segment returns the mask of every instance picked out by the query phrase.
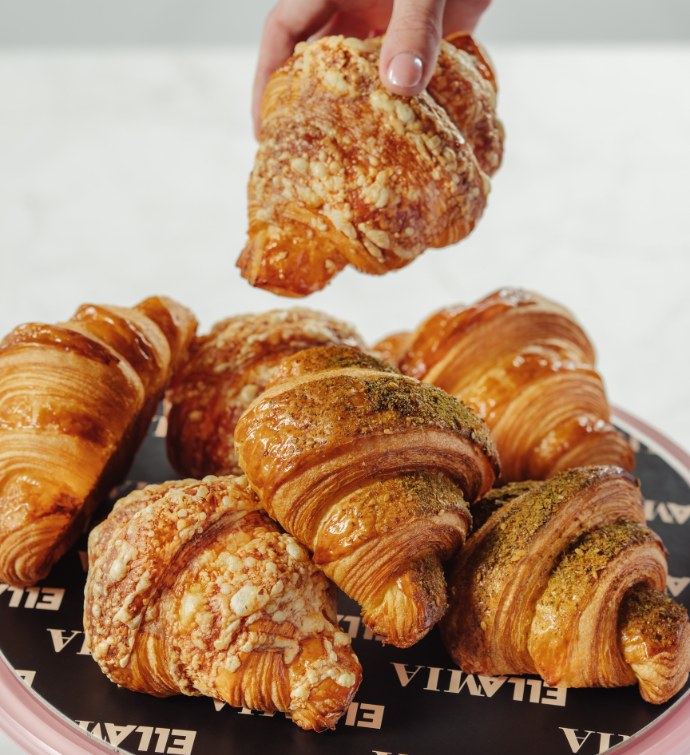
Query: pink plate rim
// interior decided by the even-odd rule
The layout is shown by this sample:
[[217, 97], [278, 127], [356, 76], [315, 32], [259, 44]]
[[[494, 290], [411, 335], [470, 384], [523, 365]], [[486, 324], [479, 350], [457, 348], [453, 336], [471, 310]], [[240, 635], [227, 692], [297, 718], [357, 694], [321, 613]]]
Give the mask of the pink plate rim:
[[[31, 755], [112, 755], [117, 749], [87, 733], [30, 689], [9, 666], [4, 656], [0, 651], [0, 728]], [[631, 739], [608, 750], [618, 755], [686, 755], [690, 750], [690, 692], [688, 692], [666, 712], [648, 726], [635, 734]], [[690, 483], [690, 455], [657, 430], [621, 409], [613, 408], [614, 419], [623, 429], [630, 428], [650, 446], [662, 452], [662, 456], [673, 463]]]
[[[646, 727], [636, 733], [631, 739], [607, 751], [619, 755], [687, 755], [690, 750], [690, 692], [686, 692], [671, 708]], [[649, 446], [658, 452], [678, 470], [690, 485], [690, 455], [668, 438], [654, 428], [621, 409], [613, 407], [613, 418], [616, 424], [624, 430], [629, 428]]]

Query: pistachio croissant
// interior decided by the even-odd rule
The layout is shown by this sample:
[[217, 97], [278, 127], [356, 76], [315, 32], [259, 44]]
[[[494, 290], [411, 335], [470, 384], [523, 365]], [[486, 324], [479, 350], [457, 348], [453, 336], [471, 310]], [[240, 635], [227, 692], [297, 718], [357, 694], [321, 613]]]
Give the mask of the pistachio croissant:
[[352, 327], [322, 313], [302, 308], [295, 308], [233, 317], [217, 323], [208, 334], [194, 339], [190, 357], [177, 374], [168, 395], [171, 403], [166, 440], [168, 456], [175, 469], [182, 475], [198, 477], [208, 474], [240, 473], [233, 447], [233, 433], [238, 419], [254, 398], [263, 391], [283, 358], [304, 348], [337, 343], [363, 348], [363, 342]]
[[667, 575], [666, 553], [658, 536], [645, 526], [640, 491], [635, 479], [619, 467], [574, 468], [544, 482], [515, 483], [497, 489], [473, 507], [476, 528], [459, 557], [450, 577], [450, 608], [441, 625], [444, 643], [459, 666], [466, 672], [493, 675], [537, 673], [550, 685], [572, 687], [615, 687], [638, 683], [642, 698], [653, 703], [665, 702], [684, 686], [690, 667], [690, 626], [686, 609], [664, 594]]
[[381, 38], [363, 40], [328, 37], [298, 45], [293, 56], [269, 79], [261, 106], [259, 147], [249, 185], [249, 237], [237, 263], [244, 277], [253, 285], [287, 296], [303, 296], [321, 289], [348, 264], [365, 273], [380, 274], [405, 266], [427, 248], [451, 245], [469, 234], [483, 212], [490, 186], [489, 178], [501, 163], [503, 131], [495, 112], [496, 82], [489, 62], [475, 42], [467, 35], [457, 35], [442, 42], [437, 68], [426, 91], [411, 99], [392, 94], [379, 82], [378, 69]]
[[109, 517], [91, 532], [89, 539], [89, 570], [85, 592], [84, 626], [92, 656], [111, 680], [126, 688], [161, 697], [176, 694], [207, 695], [237, 706], [288, 713], [301, 728], [321, 730], [333, 727], [351, 700], [361, 680], [361, 668], [346, 634], [338, 630], [334, 592], [323, 574], [311, 564], [306, 550], [269, 520], [242, 477], [209, 478], [151, 485], [118, 501]]
[[81, 306], [70, 321], [53, 325], [32, 322], [18, 327], [0, 342], [0, 580], [14, 585], [31, 585], [43, 577], [83, 530], [98, 500], [125, 474], [173, 372], [184, 355], [197, 324], [190, 312], [172, 300], [153, 296], [133, 308], [93, 305]]
[[382, 342], [379, 349], [405, 373], [439, 386], [469, 405], [486, 421], [497, 446], [504, 480], [545, 479], [566, 468], [594, 464], [614, 464], [633, 470], [634, 455], [627, 441], [610, 423], [610, 409], [601, 377], [596, 371], [594, 350], [586, 334], [567, 309], [537, 294], [506, 287], [471, 305], [443, 309], [429, 317], [414, 333]]
[[460, 547], [470, 526], [466, 503], [490, 489], [497, 471], [495, 452], [482, 423], [471, 411], [441, 390], [401, 375], [373, 357], [343, 345], [304, 350], [284, 360], [266, 391], [251, 404], [236, 426], [235, 443], [240, 464], [269, 514], [312, 551], [314, 561], [336, 584], [362, 606], [364, 622], [388, 642], [403, 648], [421, 639], [440, 618], [448, 605], [442, 563]]

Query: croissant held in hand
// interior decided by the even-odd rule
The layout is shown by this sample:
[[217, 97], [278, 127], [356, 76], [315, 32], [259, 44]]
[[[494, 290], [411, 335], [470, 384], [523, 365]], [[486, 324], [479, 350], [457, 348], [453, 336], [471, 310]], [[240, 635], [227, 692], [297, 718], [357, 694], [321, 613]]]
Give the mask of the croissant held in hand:
[[239, 462], [270, 515], [312, 551], [314, 562], [363, 608], [363, 621], [387, 642], [406, 648], [424, 636], [446, 610], [446, 590], [442, 564], [463, 542], [470, 524], [466, 504], [491, 488], [497, 469], [496, 456], [483, 424], [467, 408], [442, 391], [401, 375], [370, 355], [342, 346], [307, 349], [284, 360], [266, 391], [254, 401], [236, 425], [235, 440]]
[[201, 481], [187, 480], [149, 486], [118, 501], [109, 517], [89, 535], [89, 571], [85, 592], [84, 627], [92, 655], [109, 679], [127, 688], [161, 697], [176, 694], [207, 695], [237, 706], [288, 713], [302, 729], [331, 729], [349, 704], [361, 680], [361, 667], [351, 648], [348, 635], [338, 630], [334, 592], [325, 577], [311, 563], [305, 549], [268, 519], [243, 477], [207, 478]]
[[92, 305], [81, 306], [70, 321], [53, 325], [34, 323], [19, 326], [0, 343], [0, 580], [15, 585], [30, 585], [42, 578], [82, 531], [100, 498], [125, 474], [172, 373], [186, 351], [197, 324], [190, 312], [172, 300], [153, 296], [133, 308]]
[[191, 349], [191, 356], [176, 376], [169, 394], [171, 403], [166, 440], [168, 455], [173, 466], [182, 475], [199, 477], [209, 474], [240, 473], [233, 447], [233, 433], [238, 419], [254, 398], [263, 391], [283, 358], [304, 348], [337, 343], [363, 348], [364, 344], [352, 327], [322, 313], [299, 308], [229, 318], [216, 324], [208, 335], [196, 338]]
[[625, 438], [609, 423], [610, 411], [601, 376], [594, 370], [595, 354], [585, 332], [565, 308], [537, 294], [510, 288], [493, 293], [472, 306], [443, 309], [428, 318], [413, 334], [387, 339], [380, 345], [382, 353], [392, 358], [403, 372], [441, 387], [469, 405], [486, 421], [499, 450], [503, 480], [545, 479], [566, 468], [592, 464], [613, 464], [632, 470], [635, 457]]
[[249, 183], [249, 239], [237, 263], [249, 283], [283, 295], [303, 296], [323, 288], [348, 263], [364, 273], [380, 274], [405, 266], [427, 248], [453, 244], [469, 234], [485, 208], [491, 176], [501, 162], [503, 131], [495, 113], [496, 83], [490, 64], [469, 35], [456, 35], [442, 42], [437, 68], [426, 91], [413, 98], [395, 96], [381, 85], [378, 73], [381, 38], [363, 40], [327, 37], [297, 46], [293, 55], [269, 80], [260, 109], [259, 149]]
[[478, 528], [468, 540], [449, 579], [451, 604], [442, 624], [443, 640], [454, 659], [465, 672], [495, 675], [538, 673], [552, 686], [581, 687], [615, 687], [638, 683], [643, 699], [662, 704], [682, 688], [690, 671], [690, 628], [686, 609], [664, 594], [667, 575], [666, 553], [660, 539], [644, 525], [641, 495], [635, 480], [623, 469], [612, 467], [590, 467], [570, 470], [544, 482], [515, 483], [496, 490], [472, 509]]

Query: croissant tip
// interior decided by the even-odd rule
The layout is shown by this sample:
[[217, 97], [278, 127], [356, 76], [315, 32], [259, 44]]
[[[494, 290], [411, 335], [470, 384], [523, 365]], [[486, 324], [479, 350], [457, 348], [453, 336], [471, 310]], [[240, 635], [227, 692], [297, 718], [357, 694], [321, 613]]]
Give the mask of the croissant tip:
[[288, 298], [302, 298], [323, 289], [330, 281], [337, 269], [330, 272], [326, 266], [319, 277], [306, 275], [302, 269], [303, 264], [288, 264], [288, 256], [290, 252], [277, 248], [267, 249], [258, 236], [248, 240], [235, 264], [243, 278], [252, 286]]

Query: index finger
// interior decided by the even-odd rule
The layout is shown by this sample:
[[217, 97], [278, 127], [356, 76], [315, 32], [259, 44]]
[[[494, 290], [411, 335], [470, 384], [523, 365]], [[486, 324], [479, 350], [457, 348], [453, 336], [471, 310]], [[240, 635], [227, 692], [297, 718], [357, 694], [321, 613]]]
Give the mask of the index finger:
[[307, 38], [324, 26], [337, 9], [330, 0], [279, 0], [268, 15], [263, 29], [257, 66], [253, 85], [252, 106], [252, 113], [255, 135], [258, 134], [260, 104], [267, 81], [273, 72], [292, 55], [296, 43]]

